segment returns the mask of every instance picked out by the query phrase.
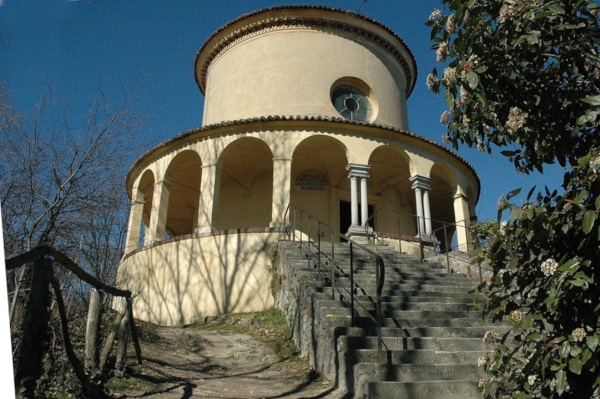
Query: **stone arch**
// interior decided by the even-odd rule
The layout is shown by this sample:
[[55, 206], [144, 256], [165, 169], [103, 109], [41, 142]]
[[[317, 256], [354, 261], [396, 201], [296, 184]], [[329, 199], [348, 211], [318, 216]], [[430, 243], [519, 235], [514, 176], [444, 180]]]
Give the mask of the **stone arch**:
[[349, 186], [345, 168], [348, 163], [346, 146], [340, 141], [334, 138], [322, 135], [316, 135], [305, 139], [296, 146], [292, 155], [291, 174], [291, 186], [290, 201], [325, 223], [329, 224], [336, 229], [339, 219], [339, 202], [334, 198], [332, 190], [347, 191]]
[[414, 218], [410, 215], [415, 213], [414, 206], [414, 195], [411, 189], [410, 172], [410, 159], [407, 153], [399, 147], [388, 145], [382, 145], [374, 150], [371, 154], [368, 162], [371, 166], [368, 184], [369, 193], [377, 203], [374, 229], [380, 232], [408, 234], [414, 232]]
[[216, 199], [213, 221], [213, 226], [219, 230], [234, 228], [263, 227], [269, 226], [272, 215], [273, 172], [273, 155], [268, 145], [260, 139], [249, 137], [244, 137], [233, 142], [224, 149], [219, 157], [217, 171], [218, 176], [215, 188]]
[[193, 233], [196, 227], [200, 194], [200, 187], [202, 172], [202, 162], [199, 155], [194, 150], [185, 150], [176, 155], [170, 162], [165, 174], [164, 184], [168, 185], [169, 191], [169, 197], [167, 205], [167, 216], [165, 229], [168, 235], [172, 237]]
[[[457, 184], [455, 175], [447, 165], [437, 162], [432, 168], [430, 173], [431, 183], [431, 188], [429, 196], [433, 231], [443, 250], [450, 247], [452, 238], [456, 229], [454, 225], [455, 221], [454, 204], [454, 197], [457, 191]], [[444, 233], [444, 224], [446, 224], [446, 233]]]
[[146, 170], [139, 179], [137, 185], [134, 185], [131, 195], [131, 206], [129, 218], [129, 223], [127, 233], [125, 253], [128, 253], [144, 245], [152, 243], [152, 234], [149, 234], [150, 221], [151, 215], [155, 181], [154, 173], [150, 170]]

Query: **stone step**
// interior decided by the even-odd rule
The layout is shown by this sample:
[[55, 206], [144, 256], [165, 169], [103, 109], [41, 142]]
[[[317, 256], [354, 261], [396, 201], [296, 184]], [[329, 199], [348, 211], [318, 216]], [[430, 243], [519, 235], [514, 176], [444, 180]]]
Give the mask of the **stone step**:
[[[421, 290], [417, 288], [410, 290], [386, 290], [386, 293], [381, 296], [382, 301], [392, 302], [397, 298], [424, 298], [447, 297], [468, 298], [471, 303], [476, 300], [479, 302], [484, 302], [484, 299], [479, 295], [466, 292], [462, 290], [454, 291], [426, 290]], [[368, 300], [369, 297], [371, 301], [375, 296], [368, 293], [368, 295], [364, 295], [364, 289], [359, 288], [355, 290], [355, 295], [361, 298], [358, 300]], [[326, 297], [331, 298], [331, 287], [319, 287], [315, 292]]]
[[[420, 289], [424, 291], [430, 291], [452, 293], [462, 293], [467, 294], [471, 287], [470, 285], [462, 286], [443, 284], [429, 284], [407, 283], [400, 283], [398, 284], [384, 284], [382, 295], [389, 296], [403, 295], [410, 292], [414, 292]], [[355, 292], [358, 294], [372, 295], [376, 293], [376, 287], [375, 283], [369, 283], [360, 285], [355, 282]], [[307, 279], [303, 282], [309, 286], [317, 288], [324, 288], [331, 287], [331, 283], [328, 281], [317, 279], [311, 280]], [[349, 287], [350, 283], [349, 280], [335, 281], [336, 287]]]
[[380, 399], [384, 398], [405, 399], [477, 399], [481, 398], [481, 392], [478, 386], [478, 381], [458, 380], [452, 381], [426, 381], [406, 383], [385, 381], [377, 382], [369, 382], [366, 394], [369, 399]]
[[[385, 350], [385, 355], [386, 363], [390, 365], [411, 364], [456, 364], [477, 365], [478, 359], [485, 356], [489, 353], [485, 351], [465, 351], [461, 350], [453, 351], [446, 351], [420, 349], [416, 350]], [[356, 349], [349, 351], [347, 359], [351, 364], [366, 363], [376, 363], [378, 359], [378, 354], [377, 349]]]
[[[441, 311], [419, 310], [409, 310], [407, 311], [399, 311], [387, 312], [384, 319], [383, 326], [393, 328], [403, 328], [402, 321], [414, 328], [418, 327], [419, 321], [423, 321], [422, 326], [428, 326], [445, 323], [451, 323], [451, 319], [471, 319], [475, 321], [480, 321], [474, 325], [484, 325], [480, 316], [473, 313], [469, 313], [457, 311]], [[317, 307], [316, 309], [322, 317], [326, 317], [330, 319], [345, 320], [341, 325], [350, 326], [351, 313], [351, 309], [347, 307]], [[366, 328], [371, 327], [374, 323], [369, 315], [374, 317], [372, 313], [367, 314], [359, 309], [355, 307], [355, 322], [359, 327]]]
[[[489, 351], [482, 341], [485, 333], [490, 330], [502, 335], [508, 327], [485, 324], [480, 310], [475, 310], [478, 302], [483, 303], [485, 299], [469, 292], [478, 282], [468, 277], [448, 272], [447, 267], [438, 263], [421, 262], [411, 256], [399, 253], [388, 247], [368, 246], [383, 258], [385, 266], [385, 280], [380, 300], [383, 312], [381, 331], [385, 365], [379, 363], [377, 328], [374, 319], [376, 312], [375, 298], [376, 284], [374, 257], [355, 247], [353, 261], [354, 294], [355, 302], [353, 318], [350, 309], [350, 249], [347, 243], [335, 244], [334, 260], [327, 245], [321, 246], [320, 267], [316, 267], [317, 257], [298, 250], [298, 243], [292, 243], [284, 250], [293, 278], [298, 280], [304, 297], [309, 298], [319, 341], [323, 341], [323, 348], [319, 349], [323, 355], [324, 372], [337, 380], [353, 397], [402, 398], [428, 399], [432, 398], [469, 399], [482, 397], [477, 385], [484, 370], [477, 367], [477, 360]], [[330, 281], [332, 269], [335, 274], [334, 289]]]
[[[402, 309], [404, 304], [417, 303], [447, 303], [468, 305], [472, 304], [475, 298], [465, 294], [457, 293], [440, 292], [438, 295], [430, 295], [421, 293], [402, 295], [382, 295], [380, 298], [381, 305], [386, 309], [395, 310]], [[339, 302], [346, 299], [350, 292], [344, 293], [343, 298], [338, 295], [331, 299], [331, 293], [315, 292], [313, 295], [313, 300], [329, 300], [335, 302]], [[375, 301], [376, 295], [364, 295], [359, 289], [354, 295], [354, 300], [359, 302], [366, 306], [370, 304], [375, 305]]]
[[[479, 352], [488, 350], [483, 342], [483, 336], [436, 337], [430, 336], [419, 337], [415, 336], [391, 336], [389, 331], [382, 330], [382, 343], [385, 349], [390, 351], [411, 350], [423, 350], [446, 351], [450, 352], [457, 351]], [[348, 348], [376, 350], [378, 347], [378, 338], [375, 336], [346, 336]]]
[[[408, 301], [410, 302], [394, 303], [386, 307], [384, 303], [382, 307], [387, 317], [397, 318], [401, 311], [418, 311], [418, 310], [434, 312], [467, 312], [469, 309], [469, 304], [462, 302], [457, 303], [437, 302], [426, 302]], [[371, 302], [356, 302], [355, 300], [354, 308], [361, 316], [361, 312], [369, 312], [371, 315], [375, 310], [375, 304]], [[350, 303], [341, 303], [340, 301], [330, 300], [321, 300], [317, 302], [317, 307], [340, 307], [349, 310]], [[351, 300], [348, 296], [347, 301]]]
[[382, 366], [375, 363], [366, 363], [365, 362], [354, 365], [354, 374], [360, 378], [361, 375], [381, 375], [385, 380], [406, 383], [410, 383], [428, 381], [435, 381], [470, 380], [477, 381], [481, 378], [485, 377], [485, 372], [482, 368], [478, 367], [476, 362], [473, 364], [417, 364], [411, 363], [395, 365], [386, 365]]

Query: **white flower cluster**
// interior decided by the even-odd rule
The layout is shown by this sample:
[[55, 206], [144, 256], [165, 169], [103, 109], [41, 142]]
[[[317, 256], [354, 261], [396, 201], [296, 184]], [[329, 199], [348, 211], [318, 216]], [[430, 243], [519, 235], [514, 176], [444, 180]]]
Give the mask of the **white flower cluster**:
[[440, 18], [442, 15], [441, 11], [438, 9], [434, 9], [432, 13], [431, 13], [429, 17], [429, 21], [434, 21]]
[[483, 379], [480, 379], [478, 386], [481, 389], [485, 388], [488, 384], [488, 381], [487, 380], [482, 378]]
[[440, 43], [436, 51], [436, 61], [440, 63], [445, 61], [448, 54], [448, 47], [447, 43], [443, 42], [441, 43]]
[[499, 21], [501, 23], [503, 23], [510, 19], [514, 18], [517, 14], [517, 10], [515, 8], [514, 2], [510, 0], [507, 0], [502, 6], [500, 10]]
[[527, 380], [530, 386], [533, 386], [537, 380], [537, 376], [535, 375], [529, 375]]
[[430, 73], [427, 77], [426, 82], [427, 87], [431, 90], [436, 86], [439, 81], [435, 75], [431, 74]]
[[455, 18], [453, 14], [450, 14], [446, 21], [445, 27], [447, 32], [449, 33], [453, 33], [456, 31], [456, 27]]
[[509, 133], [514, 133], [525, 125], [527, 113], [526, 115], [521, 109], [517, 107], [511, 107], [506, 125], [507, 129]]
[[502, 236], [506, 235], [506, 234], [508, 230], [508, 223], [507, 221], [503, 221], [500, 223], [500, 227], [499, 234]]
[[511, 314], [510, 316], [513, 321], [518, 323], [519, 322], [522, 320], [522, 312], [519, 310], [514, 310]]
[[477, 363], [478, 367], [484, 367], [486, 363], [486, 358], [484, 357], [479, 357]]
[[461, 103], [464, 104], [468, 103], [469, 99], [470, 99], [470, 95], [466, 88], [462, 85], [461, 85], [459, 90], [460, 94]]
[[444, 71], [442, 79], [447, 85], [451, 85], [455, 83], [457, 79], [457, 72], [455, 68], [451, 67], [447, 67]]
[[549, 276], [554, 275], [557, 270], [559, 265], [558, 264], [553, 258], [550, 258], [546, 260], [541, 264], [541, 269], [545, 276]]
[[448, 124], [449, 120], [450, 119], [452, 115], [451, 111], [445, 110], [442, 114], [440, 118], [440, 122], [443, 126], [444, 125]]
[[496, 338], [496, 334], [494, 331], [490, 330], [487, 330], [485, 334], [483, 340], [484, 343], [487, 344], [495, 342]]
[[582, 342], [585, 337], [586, 337], [586, 333], [584, 329], [582, 328], [577, 328], [572, 332], [571, 336], [574, 342]]

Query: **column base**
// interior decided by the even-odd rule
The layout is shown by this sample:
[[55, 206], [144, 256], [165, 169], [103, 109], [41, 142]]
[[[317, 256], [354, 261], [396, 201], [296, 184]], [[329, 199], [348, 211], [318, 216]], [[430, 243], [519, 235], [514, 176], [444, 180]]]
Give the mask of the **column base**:
[[350, 226], [348, 230], [345, 235], [349, 239], [351, 238], [356, 241], [360, 243], [363, 241], [368, 243], [368, 236], [373, 235], [373, 229], [369, 226], [365, 228], [365, 226], [360, 226], [354, 225], [356, 226]]
[[197, 227], [194, 231], [194, 235], [199, 237], [210, 236], [213, 229], [209, 226], [204, 226], [206, 227]]

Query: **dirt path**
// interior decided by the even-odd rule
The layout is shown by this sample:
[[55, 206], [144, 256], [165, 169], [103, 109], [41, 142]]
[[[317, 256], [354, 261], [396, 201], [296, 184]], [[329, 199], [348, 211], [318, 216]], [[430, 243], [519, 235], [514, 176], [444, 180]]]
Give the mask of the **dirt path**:
[[337, 398], [329, 381], [311, 381], [295, 372], [293, 363], [278, 358], [269, 347], [250, 335], [193, 329], [158, 327], [156, 332], [160, 338], [150, 343], [142, 341], [143, 366], [135, 368], [133, 377], [141, 383], [137, 386], [114, 391], [123, 398], [159, 398], [163, 399], [208, 398], [325, 398], [332, 399]]

